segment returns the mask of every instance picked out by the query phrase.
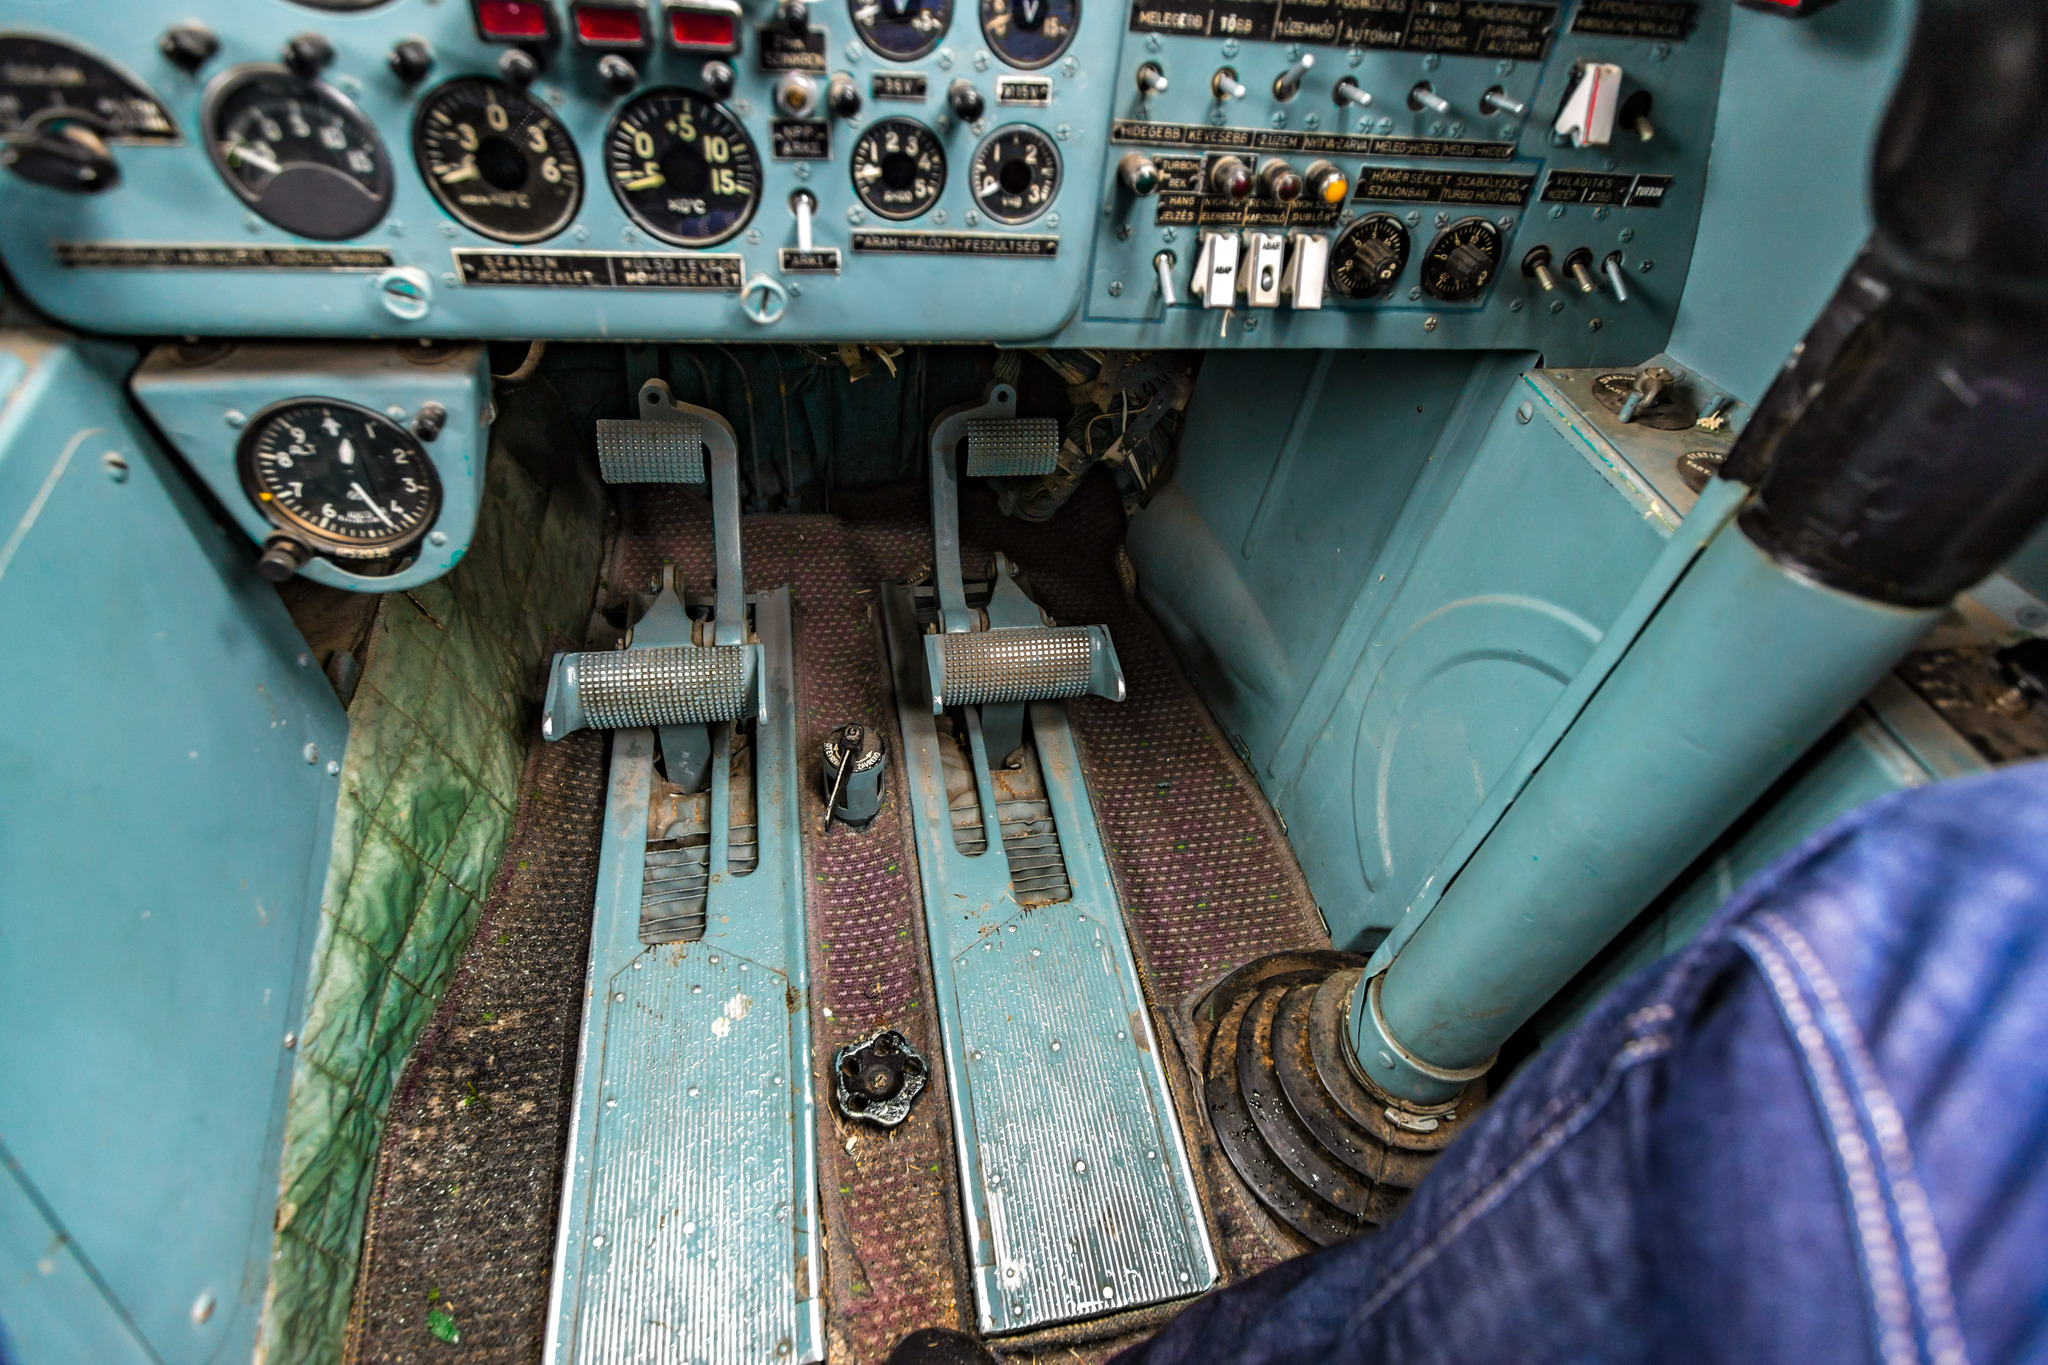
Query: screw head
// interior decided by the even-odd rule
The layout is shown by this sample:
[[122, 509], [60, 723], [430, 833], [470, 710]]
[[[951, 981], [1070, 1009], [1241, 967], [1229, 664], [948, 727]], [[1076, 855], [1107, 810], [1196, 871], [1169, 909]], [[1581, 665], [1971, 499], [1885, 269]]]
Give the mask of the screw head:
[[1603, 326], [1603, 320], [1597, 317], [1590, 320], [1588, 324], [1588, 328], [1589, 332], [1597, 332], [1601, 330]]
[[1532, 421], [1534, 411], [1532, 403], [1525, 401], [1517, 407], [1515, 415], [1518, 423], [1526, 425]]
[[223, 414], [224, 420], [229, 427], [238, 429], [245, 425], [247, 419], [245, 414], [236, 409], [228, 409]]
[[319, 760], [319, 751], [317, 745], [312, 743], [307, 743], [302, 750], [302, 757], [307, 764], [316, 764]]
[[106, 474], [112, 482], [119, 484], [127, 481], [130, 474], [130, 468], [125, 458], [115, 452], [110, 451], [103, 454], [102, 461]]
[[1119, 280], [1112, 280], [1107, 287], [1107, 291], [1111, 297], [1119, 297], [1123, 291], [1123, 283]]
[[1427, 332], [1432, 332], [1438, 329], [1439, 319], [1433, 315], [1425, 318], [1423, 325], [1423, 329]]

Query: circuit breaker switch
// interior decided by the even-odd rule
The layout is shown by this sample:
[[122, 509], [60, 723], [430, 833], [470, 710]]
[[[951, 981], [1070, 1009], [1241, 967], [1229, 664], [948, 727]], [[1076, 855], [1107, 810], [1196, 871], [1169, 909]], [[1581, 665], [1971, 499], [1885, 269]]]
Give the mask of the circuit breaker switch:
[[1235, 305], [1241, 249], [1240, 240], [1235, 233], [1209, 231], [1202, 233], [1200, 252], [1196, 260], [1190, 290], [1203, 300], [1204, 307], [1211, 309], [1228, 309]]
[[1608, 63], [1583, 63], [1576, 70], [1572, 84], [1554, 125], [1555, 133], [1577, 147], [1606, 146], [1611, 140], [1623, 70], [1619, 65]]
[[1318, 234], [1297, 232], [1290, 235], [1290, 249], [1281, 287], [1282, 293], [1291, 299], [1293, 308], [1300, 310], [1318, 310], [1322, 309], [1328, 259], [1329, 241]]
[[1247, 306], [1254, 308], [1276, 308], [1280, 305], [1282, 276], [1285, 264], [1285, 238], [1279, 234], [1253, 231], [1245, 233], [1240, 271], [1240, 283]]
[[1163, 306], [1167, 308], [1178, 306], [1179, 300], [1174, 286], [1173, 271], [1175, 260], [1172, 252], [1163, 250], [1154, 255], [1153, 262]]

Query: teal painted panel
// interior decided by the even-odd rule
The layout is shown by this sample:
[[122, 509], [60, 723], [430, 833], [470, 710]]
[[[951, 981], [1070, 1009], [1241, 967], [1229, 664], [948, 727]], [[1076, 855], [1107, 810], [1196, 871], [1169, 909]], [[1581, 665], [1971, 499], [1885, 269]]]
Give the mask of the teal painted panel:
[[27, 1365], [90, 1361], [100, 1365], [124, 1365], [153, 1359], [123, 1314], [102, 1291], [81, 1252], [60, 1227], [51, 1223], [4, 1150], [0, 1147], [0, 1360]]
[[1755, 403], [1833, 290], [1870, 229], [1866, 183], [1874, 133], [1904, 58], [1915, 6], [1912, 0], [1856, 0], [1792, 23], [1780, 16], [1732, 6], [1724, 82], [1701, 218], [1690, 271], [1667, 349], [1672, 356], [1749, 402]]
[[[15, 664], [0, 677], [0, 707], [18, 720], [0, 739], [0, 1111], [0, 1135], [28, 1181], [156, 1355], [172, 1363], [249, 1358], [269, 1263], [285, 1095], [336, 795], [329, 764], [343, 757], [345, 717], [272, 588], [255, 574], [245, 540], [211, 520], [179, 470], [130, 415], [120, 381], [133, 352], [6, 333], [0, 340], [29, 370], [0, 419], [0, 636], [15, 648]], [[9, 1332], [44, 1340], [49, 1302], [5, 1303]]]
[[1268, 782], [1337, 944], [1353, 944], [1365, 930], [1391, 925], [1592, 651], [1666, 541], [1659, 529], [1613, 491], [1602, 474], [1547, 421], [1521, 422], [1517, 408], [1534, 390], [1518, 383], [1499, 404], [1460, 482], [1434, 521], [1412, 564], [1387, 570], [1397, 589], [1355, 660], [1334, 656], [1329, 667], [1348, 669], [1326, 716], [1317, 720], [1300, 767]]

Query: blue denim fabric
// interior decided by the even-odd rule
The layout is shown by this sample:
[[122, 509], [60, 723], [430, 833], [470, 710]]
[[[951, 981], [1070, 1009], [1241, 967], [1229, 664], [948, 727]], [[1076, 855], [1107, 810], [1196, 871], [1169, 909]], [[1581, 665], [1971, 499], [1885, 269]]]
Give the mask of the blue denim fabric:
[[1897, 794], [1854, 811], [1752, 880], [1688, 948], [1630, 978], [1572, 1033], [1530, 1061], [1435, 1169], [1393, 1227], [1280, 1266], [1202, 1301], [1115, 1365], [1329, 1365], [1581, 1361], [1985, 1365], [2048, 1360], [2048, 761]]

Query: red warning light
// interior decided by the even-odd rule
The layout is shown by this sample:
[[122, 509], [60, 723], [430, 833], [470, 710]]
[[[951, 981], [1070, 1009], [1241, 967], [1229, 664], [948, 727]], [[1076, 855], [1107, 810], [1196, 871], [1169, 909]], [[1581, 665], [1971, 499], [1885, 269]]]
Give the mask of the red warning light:
[[500, 42], [545, 41], [553, 35], [548, 6], [540, 0], [475, 0], [475, 13], [479, 31], [486, 40]]
[[580, 4], [574, 8], [577, 36], [583, 44], [601, 46], [640, 46], [646, 42], [643, 13], [639, 8], [610, 5]]
[[668, 9], [671, 40], [676, 48], [685, 50], [730, 53], [739, 47], [739, 13], [737, 4], [696, 3], [692, 4], [671, 4]]

